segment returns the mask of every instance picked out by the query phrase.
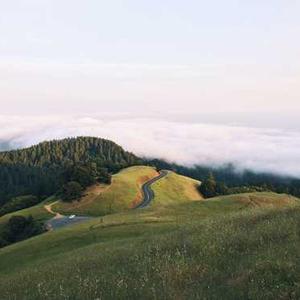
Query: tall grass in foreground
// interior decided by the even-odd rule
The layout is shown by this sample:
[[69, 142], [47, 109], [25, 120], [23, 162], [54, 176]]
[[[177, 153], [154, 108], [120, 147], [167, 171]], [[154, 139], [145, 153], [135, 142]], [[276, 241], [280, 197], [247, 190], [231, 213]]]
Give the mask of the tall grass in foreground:
[[293, 209], [269, 210], [256, 209], [203, 220], [197, 219], [185, 224], [177, 224], [171, 232], [139, 237], [117, 238], [103, 243], [99, 242], [85, 247], [50, 257], [43, 264], [33, 263], [20, 270], [1, 277], [0, 292], [0, 299], [169, 299], [300, 299], [300, 208]]

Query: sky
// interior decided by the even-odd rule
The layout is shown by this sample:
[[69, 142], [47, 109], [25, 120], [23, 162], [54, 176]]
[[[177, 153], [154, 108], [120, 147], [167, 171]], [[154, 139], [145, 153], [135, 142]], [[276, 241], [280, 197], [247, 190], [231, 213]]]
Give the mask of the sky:
[[[300, 2], [296, 0], [243, 1], [239, 0], [185, 1], [172, 0], [160, 1], [113, 0], [109, 1], [93, 0], [80, 1], [76, 0], [0, 0], [0, 124], [0, 148], [19, 147], [48, 138], [62, 137], [81, 133], [107, 136], [118, 141], [131, 150], [146, 155], [156, 155], [183, 163], [223, 163], [234, 161], [241, 166], [264, 170], [300, 175], [295, 166], [300, 160], [294, 148], [300, 139], [300, 125], [298, 118], [300, 111]], [[159, 140], [155, 136], [160, 136], [160, 150], [139, 143], [146, 135], [151, 145]], [[206, 148], [201, 147], [201, 136], [211, 139]], [[77, 120], [92, 120], [93, 125], [79, 124], [73, 123]], [[169, 141], [170, 133], [177, 134], [174, 144]], [[194, 148], [192, 153], [180, 147], [185, 142], [187, 149]], [[270, 132], [279, 138], [270, 142]], [[262, 154], [267, 149], [271, 150], [269, 158]], [[220, 151], [224, 146], [228, 154], [223, 156]], [[254, 137], [261, 142], [256, 149]], [[279, 157], [283, 166], [277, 166]], [[288, 146], [285, 137], [291, 138]], [[116, 130], [117, 124], [124, 126]], [[103, 131], [96, 126], [104, 126]], [[238, 130], [244, 130], [242, 136]], [[239, 145], [242, 139], [244, 146]]]

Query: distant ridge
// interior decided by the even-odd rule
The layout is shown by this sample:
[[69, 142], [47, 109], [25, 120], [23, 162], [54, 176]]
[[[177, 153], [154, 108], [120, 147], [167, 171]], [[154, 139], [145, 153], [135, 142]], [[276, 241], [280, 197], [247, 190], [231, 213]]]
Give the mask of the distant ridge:
[[67, 138], [59, 140], [46, 141], [26, 148], [14, 150], [4, 151], [0, 152], [0, 163], [19, 163], [34, 166], [42, 166], [51, 163], [58, 164], [65, 161], [80, 162], [88, 161], [94, 158], [100, 159], [104, 161], [110, 161], [127, 165], [140, 159], [133, 154], [124, 150], [123, 148], [114, 142], [106, 139], [94, 137], [88, 137], [80, 136], [82, 137]]

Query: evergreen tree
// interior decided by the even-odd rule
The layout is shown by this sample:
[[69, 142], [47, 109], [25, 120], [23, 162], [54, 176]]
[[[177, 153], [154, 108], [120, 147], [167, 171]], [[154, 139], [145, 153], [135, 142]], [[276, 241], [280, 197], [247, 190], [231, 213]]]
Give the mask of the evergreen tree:
[[212, 173], [210, 172], [208, 176], [201, 184], [199, 188], [199, 190], [204, 197], [207, 198], [213, 197], [217, 195], [217, 193], [216, 188], [217, 190], [217, 184], [215, 179]]
[[0, 233], [0, 247], [2, 247], [16, 242], [21, 241], [36, 235], [40, 234], [45, 231], [44, 227], [41, 223], [34, 220], [32, 216], [27, 217], [21, 216], [12, 216], [2, 229]]

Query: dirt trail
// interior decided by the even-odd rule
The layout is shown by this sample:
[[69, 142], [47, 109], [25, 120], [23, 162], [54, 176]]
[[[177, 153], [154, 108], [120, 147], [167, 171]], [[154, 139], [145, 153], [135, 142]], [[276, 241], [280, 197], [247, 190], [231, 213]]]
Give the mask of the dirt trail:
[[57, 203], [59, 202], [57, 201], [56, 201], [52, 203], [47, 205], [44, 205], [44, 208], [50, 213], [54, 215], [55, 215], [54, 218], [55, 219], [59, 219], [65, 217], [59, 213], [55, 212], [52, 210], [52, 206]]

